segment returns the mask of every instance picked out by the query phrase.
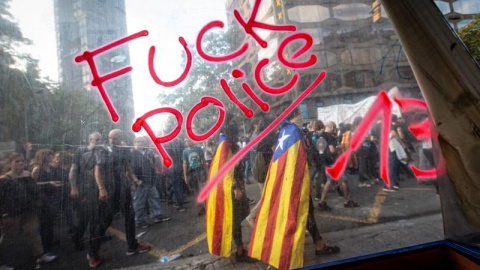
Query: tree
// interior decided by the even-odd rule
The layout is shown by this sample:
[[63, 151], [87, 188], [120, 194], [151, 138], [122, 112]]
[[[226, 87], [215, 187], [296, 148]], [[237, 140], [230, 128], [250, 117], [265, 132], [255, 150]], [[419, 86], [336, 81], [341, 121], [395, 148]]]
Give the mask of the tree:
[[479, 64], [480, 62], [480, 16], [479, 16], [464, 27], [459, 30], [459, 35], [460, 37], [463, 41], [474, 58], [476, 59]]
[[23, 36], [18, 26], [13, 21], [13, 17], [9, 12], [9, 0], [0, 0], [0, 134], [0, 141], [16, 141], [19, 146], [26, 141], [31, 142], [39, 148], [50, 148], [54, 150], [66, 149], [64, 145], [77, 145], [85, 141], [87, 133], [96, 130], [104, 134], [113, 127], [105, 108], [96, 95], [86, 91], [59, 89], [56, 85], [40, 76], [38, 61], [29, 55], [18, 52], [17, 48], [23, 45], [30, 45], [31, 41]]
[[[180, 110], [185, 117], [191, 108], [200, 101], [200, 98], [207, 95], [217, 98], [225, 105], [226, 111], [239, 116], [243, 115], [237, 106], [231, 102], [224, 92], [220, 84], [220, 79], [225, 79], [236, 96], [240, 98], [243, 94], [243, 90], [237, 91], [240, 87], [240, 83], [235, 82], [230, 74], [233, 69], [232, 61], [221, 63], [214, 63], [208, 62], [201, 58], [196, 50], [190, 47], [192, 51], [193, 60], [191, 69], [186, 80], [171, 93], [167, 94], [160, 94], [158, 98], [162, 104], [168, 104]], [[231, 53], [232, 48], [236, 50], [237, 46], [231, 44], [237, 40], [236, 29], [231, 28], [225, 33], [210, 33], [204, 36], [202, 47], [207, 54], [214, 55], [225, 55]], [[203, 133], [212, 127], [218, 119], [211, 115], [218, 115], [217, 109], [212, 106], [210, 106], [200, 111], [196, 116], [193, 123], [195, 132], [199, 133]], [[170, 126], [167, 126], [168, 131], [172, 130], [174, 121], [169, 121]], [[186, 58], [183, 62], [186, 63]]]

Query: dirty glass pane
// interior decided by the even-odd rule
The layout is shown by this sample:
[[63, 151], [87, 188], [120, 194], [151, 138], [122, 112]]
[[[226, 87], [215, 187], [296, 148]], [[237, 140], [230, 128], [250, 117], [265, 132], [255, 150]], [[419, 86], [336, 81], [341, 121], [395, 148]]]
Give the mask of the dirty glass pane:
[[[400, 41], [380, 1], [193, 0], [165, 1], [101, 0], [97, 1], [67, 0], [44, 1], [0, 0], [0, 156], [3, 170], [0, 185], [1, 228], [0, 267], [62, 269], [84, 269], [102, 264], [105, 269], [139, 267], [150, 264], [152, 269], [180, 265], [210, 269], [244, 267], [254, 258], [257, 266], [265, 270], [269, 265], [286, 269], [340, 260], [444, 239], [440, 199], [434, 174], [442, 168], [439, 152], [431, 138], [418, 138], [408, 128], [429, 119], [427, 108], [401, 109], [398, 103], [410, 101], [425, 103]], [[474, 17], [460, 17], [480, 12], [478, 2], [473, 1], [453, 1], [453, 9], [462, 16], [450, 21], [457, 28], [465, 27]], [[449, 1], [434, 1], [443, 15], [450, 12]], [[244, 29], [253, 13], [257, 23], [252, 32]], [[412, 168], [431, 173], [422, 179]], [[236, 160], [228, 170], [222, 170], [229, 160]], [[211, 192], [199, 203], [203, 191]], [[281, 116], [290, 122], [274, 122]], [[299, 110], [292, 110], [295, 101]]]

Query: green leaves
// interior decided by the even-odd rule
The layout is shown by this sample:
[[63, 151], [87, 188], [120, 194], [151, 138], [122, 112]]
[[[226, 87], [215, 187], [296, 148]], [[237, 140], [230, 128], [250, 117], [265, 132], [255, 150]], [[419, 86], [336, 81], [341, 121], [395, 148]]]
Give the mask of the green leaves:
[[474, 58], [480, 63], [480, 17], [478, 17], [464, 27], [460, 29], [458, 33], [460, 37], [463, 41]]

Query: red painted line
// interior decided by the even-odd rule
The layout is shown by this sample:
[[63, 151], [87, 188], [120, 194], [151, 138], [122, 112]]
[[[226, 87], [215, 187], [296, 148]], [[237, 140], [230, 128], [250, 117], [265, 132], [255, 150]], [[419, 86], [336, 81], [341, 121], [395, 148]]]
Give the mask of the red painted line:
[[204, 188], [200, 193], [197, 199], [198, 202], [203, 202], [217, 182], [222, 180], [225, 174], [242, 158], [250, 151], [252, 147], [256, 145], [280, 123], [287, 115], [291, 113], [293, 109], [301, 103], [323, 80], [326, 76], [326, 72], [322, 71], [316, 79], [295, 101], [282, 113], [262, 132], [253, 140], [233, 156], [222, 169], [221, 168], [213, 178]]

